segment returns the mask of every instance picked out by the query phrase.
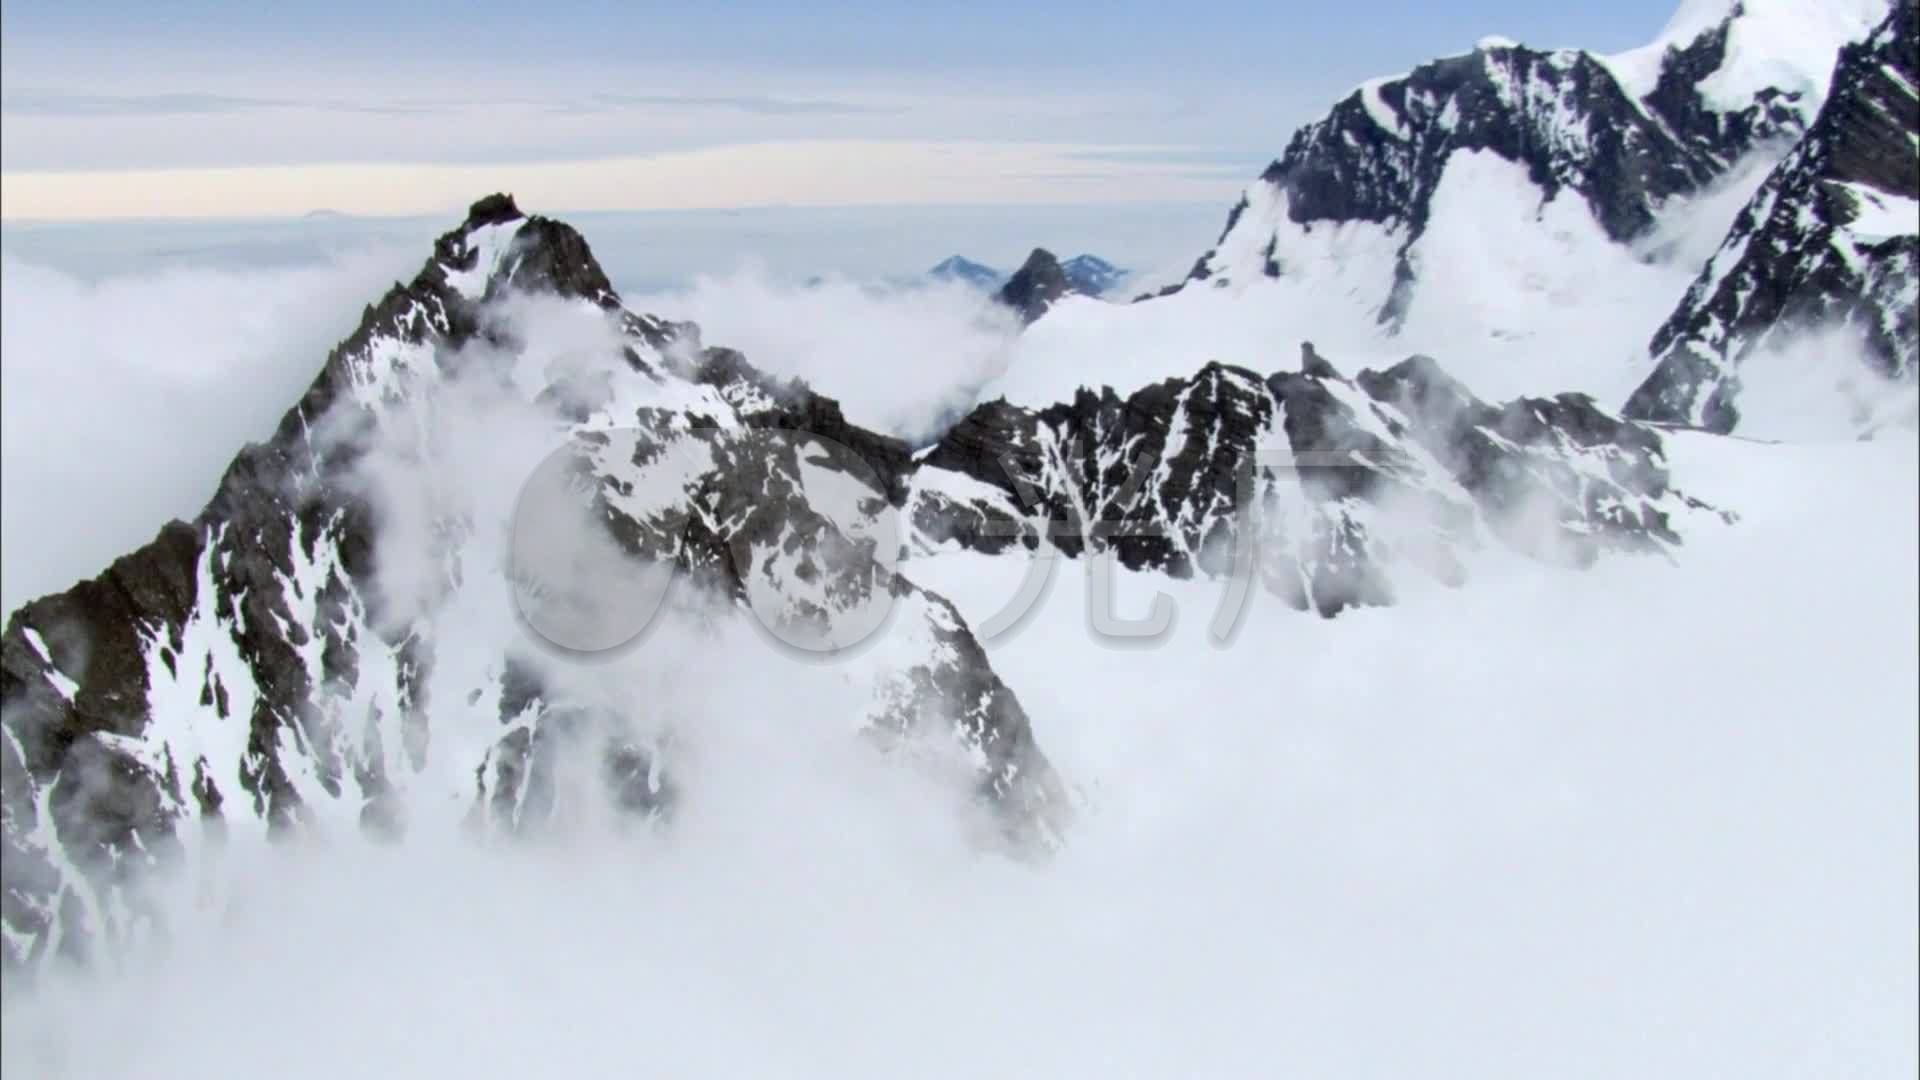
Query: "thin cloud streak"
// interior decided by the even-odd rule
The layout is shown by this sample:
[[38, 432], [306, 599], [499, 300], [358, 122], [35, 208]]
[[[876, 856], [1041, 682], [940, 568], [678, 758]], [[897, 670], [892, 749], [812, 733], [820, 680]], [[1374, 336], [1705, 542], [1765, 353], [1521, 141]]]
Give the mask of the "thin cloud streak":
[[138, 94], [110, 94], [29, 87], [0, 90], [0, 115], [71, 118], [106, 117], [153, 117], [241, 113], [268, 110], [298, 110], [395, 115], [431, 114], [508, 105], [538, 107], [564, 113], [589, 113], [636, 109], [724, 109], [760, 116], [854, 115], [903, 112], [903, 107], [824, 99], [804, 99], [765, 95], [702, 95], [597, 93], [581, 98], [534, 100], [524, 98], [383, 102], [375, 103], [332, 98], [264, 97], [202, 92], [162, 92]]
[[825, 115], [850, 115], [905, 112], [904, 107], [830, 100], [793, 99], [769, 96], [703, 96], [648, 94], [595, 94], [590, 100], [592, 105], [614, 108], [636, 107], [701, 108], [722, 108], [766, 116]]
[[1240, 185], [1239, 178], [1178, 162], [1110, 160], [1096, 166], [1088, 154], [1150, 152], [1164, 148], [1037, 143], [885, 140], [798, 140], [719, 146], [640, 157], [506, 164], [348, 164], [80, 172], [8, 172], [0, 175], [0, 219], [13, 220], [293, 217], [323, 206], [344, 213], [370, 215], [447, 214], [490, 190], [512, 190], [528, 206], [551, 212], [792, 206], [1174, 202], [1228, 199]]

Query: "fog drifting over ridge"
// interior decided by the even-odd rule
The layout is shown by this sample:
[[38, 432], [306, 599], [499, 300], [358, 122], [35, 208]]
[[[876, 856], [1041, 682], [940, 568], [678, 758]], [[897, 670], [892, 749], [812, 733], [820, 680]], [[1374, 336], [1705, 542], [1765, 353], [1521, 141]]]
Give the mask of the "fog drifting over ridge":
[[[198, 514], [233, 455], [247, 441], [264, 438], [306, 387], [364, 306], [416, 272], [443, 220], [317, 218], [245, 223], [136, 223], [7, 227], [0, 283], [4, 483], [0, 483], [0, 610], [67, 587], [152, 537], [163, 522]], [[867, 422], [921, 435], [1003, 362], [997, 320], [982, 298], [951, 289], [868, 288], [882, 280], [913, 276], [964, 245], [981, 257], [1012, 263], [1036, 242], [1074, 249], [1104, 237], [1115, 260], [1154, 263], [1204, 240], [1221, 215], [1212, 203], [1134, 209], [973, 207], [582, 216], [577, 222], [631, 307], [673, 318], [712, 318], [705, 343], [739, 348], [769, 372], [807, 377]], [[70, 513], [96, 527], [57, 535], [42, 523]], [[824, 291], [802, 290], [799, 282], [822, 273], [840, 281]]]
[[730, 275], [698, 278], [688, 290], [625, 299], [636, 310], [670, 311], [701, 326], [703, 342], [739, 349], [764, 372], [785, 378], [803, 378], [816, 390], [840, 400], [851, 422], [919, 443], [935, 438], [972, 408], [982, 387], [1004, 371], [1020, 327], [1017, 315], [983, 292], [959, 281], [872, 285], [837, 276], [803, 284], [779, 282], [757, 266]]
[[[1673, 456], [1702, 496], [1743, 508], [1743, 523], [1695, 533], [1678, 566], [1625, 557], [1573, 575], [1511, 561], [1482, 568], [1470, 589], [1414, 588], [1399, 606], [1316, 620], [1259, 596], [1235, 645], [1215, 650], [1200, 633], [1218, 587], [1123, 574], [1121, 610], [1143, 611], [1148, 591], [1172, 594], [1181, 616], [1158, 650], [1114, 649], [1087, 633], [1080, 564], [1067, 563], [1034, 624], [993, 653], [1085, 807], [1068, 845], [1048, 864], [1022, 867], [970, 847], [935, 777], [857, 744], [835, 725], [835, 669], [795, 663], [749, 639], [635, 656], [680, 674], [663, 701], [690, 710], [687, 809], [666, 828], [612, 833], [586, 825], [527, 848], [485, 851], [450, 835], [421, 834], [390, 850], [337, 834], [265, 851], [240, 843], [177, 894], [182, 914], [168, 940], [122, 958], [117, 973], [51, 982], [30, 998], [9, 983], [4, 1064], [24, 1075], [246, 1076], [271, 1057], [282, 1074], [513, 1075], [621, 1070], [809, 1076], [853, 1073], [1247, 1075], [1275, 1070], [1399, 1077], [1434, 1065], [1472, 1075], [1895, 1075], [1915, 1062], [1915, 654], [1920, 467], [1912, 441], [1788, 448], [1680, 435]], [[974, 616], [1003, 599], [1018, 561], [945, 554], [908, 568]]]
[[[634, 655], [645, 696], [683, 731], [685, 810], [666, 828], [611, 829], [591, 818], [529, 847], [502, 850], [424, 828], [389, 850], [343, 828], [276, 850], [237, 840], [173, 892], [168, 937], [121, 956], [115, 972], [7, 987], [7, 1074], [193, 1076], [362, 1072], [475, 1076], [587, 1072], [1248, 1075], [1273, 1071], [1398, 1077], [1446, 1066], [1473, 1075], [1836, 1074], [1910, 1071], [1914, 1061], [1914, 724], [1916, 443], [1899, 432], [1881, 444], [1785, 446], [1674, 436], [1675, 481], [1743, 518], [1690, 535], [1678, 563], [1612, 558], [1583, 575], [1492, 559], [1465, 590], [1411, 587], [1398, 606], [1318, 620], [1257, 594], [1240, 638], [1218, 651], [1202, 635], [1220, 586], [1123, 575], [1124, 611], [1138, 613], [1153, 590], [1175, 597], [1180, 617], [1158, 650], [1118, 649], [1087, 632], [1083, 564], [1069, 563], [1033, 622], [992, 653], [1084, 809], [1065, 849], [1043, 866], [1016, 865], [973, 845], [945, 775], [851, 739], [841, 668], [794, 663], [747, 634], [663, 633]], [[807, 291], [741, 275], [711, 280], [681, 298], [719, 321], [706, 335], [873, 415], [919, 419], [993, 359], [959, 332], [976, 311], [933, 293], [877, 293], [840, 282]], [[942, 553], [906, 568], [976, 621], [1007, 594], [1021, 561]], [[505, 455], [468, 457], [458, 481], [496, 498]], [[1297, 343], [1277, 333], [1245, 333], [1250, 358], [1289, 364]], [[902, 358], [957, 377], [901, 380]], [[914, 347], [930, 325], [953, 354]], [[148, 434], [129, 407], [125, 435]]]
[[8, 255], [0, 257], [0, 362], [4, 363], [0, 426], [6, 473], [0, 485], [0, 552], [5, 552], [0, 607], [8, 611], [35, 597], [66, 588], [150, 539], [169, 518], [192, 519], [212, 495], [226, 466], [245, 443], [266, 438], [322, 367], [329, 349], [351, 329], [356, 312], [417, 266], [418, 251], [393, 246], [351, 250], [313, 265], [261, 271], [187, 263], [154, 272], [86, 279]]

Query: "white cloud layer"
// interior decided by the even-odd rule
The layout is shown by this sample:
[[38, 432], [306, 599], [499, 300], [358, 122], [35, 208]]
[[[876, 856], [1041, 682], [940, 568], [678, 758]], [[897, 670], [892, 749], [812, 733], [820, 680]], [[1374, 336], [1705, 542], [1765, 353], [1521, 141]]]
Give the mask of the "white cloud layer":
[[[1329, 1075], [1394, 1078], [1444, 1068], [1461, 1076], [1905, 1075], [1915, 1068], [1916, 828], [1916, 463], [1912, 441], [1805, 448], [1683, 438], [1674, 456], [1700, 494], [1743, 509], [1744, 523], [1698, 534], [1677, 569], [1647, 558], [1610, 561], [1583, 575], [1498, 563], [1466, 591], [1411, 589], [1402, 606], [1322, 620], [1258, 602], [1235, 646], [1215, 651], [1200, 631], [1215, 590], [1151, 577], [1123, 577], [1128, 611], [1152, 588], [1174, 594], [1182, 616], [1160, 651], [1112, 650], [1090, 638], [1073, 565], [1032, 626], [993, 654], [1086, 806], [1061, 856], [1042, 866], [1014, 866], [972, 848], [937, 781], [846, 738], [834, 668], [793, 663], [745, 638], [659, 653], [659, 698], [687, 736], [684, 813], [667, 829], [615, 834], [584, 827], [529, 850], [488, 850], [418, 833], [397, 849], [332, 837], [310, 847], [240, 848], [186, 887], [171, 938], [103, 975], [7, 997], [8, 1075], [196, 1077], [378, 1073], [417, 1076], [578, 1075], [644, 1069], [679, 1075]], [[973, 610], [998, 602], [1015, 564], [959, 554], [911, 569]]]
[[0, 484], [0, 610], [67, 587], [106, 568], [113, 559], [150, 540], [166, 520], [197, 515], [240, 446], [265, 438], [318, 373], [331, 346], [351, 331], [360, 308], [417, 266], [418, 250], [372, 248], [342, 252], [319, 265], [236, 271], [192, 266], [137, 275], [85, 280], [7, 255], [0, 257], [0, 444], [5, 472]]

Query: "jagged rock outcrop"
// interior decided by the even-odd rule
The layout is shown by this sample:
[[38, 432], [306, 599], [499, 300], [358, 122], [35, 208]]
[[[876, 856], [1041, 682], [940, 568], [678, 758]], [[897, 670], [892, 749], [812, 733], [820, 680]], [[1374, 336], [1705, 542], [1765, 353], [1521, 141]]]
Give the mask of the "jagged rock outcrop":
[[1657, 366], [1624, 406], [1629, 416], [1729, 432], [1738, 424], [1742, 364], [1750, 355], [1809, 330], [1835, 331], [1864, 355], [1881, 376], [1912, 381], [1920, 352], [1920, 143], [1920, 9], [1913, 0], [1901, 0], [1870, 39], [1843, 49], [1826, 102], [1803, 141], [1776, 167], [1737, 218], [1727, 238], [1648, 346]]
[[1056, 257], [1046, 249], [1036, 248], [996, 295], [1000, 302], [1019, 313], [1024, 323], [1030, 324], [1042, 316], [1061, 298], [1076, 291]]
[[914, 543], [923, 551], [953, 545], [989, 552], [1050, 544], [1068, 557], [1108, 551], [1128, 568], [1162, 570], [1176, 576], [1226, 576], [1251, 552], [1260, 581], [1294, 606], [1331, 616], [1351, 606], [1392, 603], [1396, 577], [1410, 570], [1458, 585], [1471, 552], [1495, 542], [1556, 564], [1585, 565], [1607, 551], [1658, 551], [1680, 542], [1671, 517], [1707, 509], [1672, 488], [1657, 432], [1611, 415], [1582, 394], [1487, 405], [1424, 356], [1348, 379], [1308, 344], [1299, 369], [1266, 374], [1217, 363], [1121, 397], [1108, 387], [1038, 411], [994, 401], [978, 407], [918, 462], [907, 503]]
[[[898, 544], [874, 525], [907, 497], [908, 448], [846, 422], [836, 401], [756, 371], [736, 352], [701, 347], [696, 329], [625, 310], [579, 233], [497, 195], [477, 202], [413, 278], [373, 304], [268, 441], [242, 449], [198, 518], [172, 524], [96, 578], [12, 612], [0, 641], [0, 916], [8, 965], [85, 953], [131, 929], [136, 880], [164, 852], [193, 847], [224, 828], [276, 833], [340, 823], [386, 836], [430, 824], [522, 833], [594, 797], [642, 816], [671, 811], [675, 773], [643, 685], [586, 698], [512, 616], [515, 597], [527, 622], [616, 590], [525, 554], [522, 526], [540, 540], [560, 526], [520, 507], [510, 530], [487, 514], [526, 477], [474, 472], [442, 425], [476, 387], [537, 418], [556, 448], [558, 511], [580, 513], [588, 540], [616, 545], [623, 561], [689, 574], [730, 610], [833, 643], [878, 604], [891, 610], [892, 630], [847, 669], [871, 687], [862, 725], [883, 742], [951, 746], [1012, 844], [1047, 843], [1066, 806], [1021, 708], [953, 606], [895, 569]], [[553, 351], [513, 306], [532, 303], [607, 344]], [[413, 487], [383, 494], [376, 469], [398, 469]]]

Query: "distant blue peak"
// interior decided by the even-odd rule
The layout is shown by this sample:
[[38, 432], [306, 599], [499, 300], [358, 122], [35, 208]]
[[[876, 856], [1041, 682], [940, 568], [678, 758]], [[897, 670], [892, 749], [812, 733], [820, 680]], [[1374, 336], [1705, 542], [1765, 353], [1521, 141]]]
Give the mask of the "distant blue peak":
[[[1096, 255], [1082, 254], [1061, 263], [1061, 269], [1074, 291], [1097, 296], [1112, 288], [1127, 272]], [[1008, 275], [1002, 271], [959, 255], [953, 255], [942, 261], [927, 272], [927, 276], [943, 280], [958, 280], [982, 289], [996, 290], [1007, 281]]]
[[1108, 291], [1126, 275], [1126, 271], [1095, 255], [1083, 254], [1061, 263], [1062, 271], [1074, 289], [1087, 295], [1098, 296]]
[[1118, 268], [1100, 257], [1089, 254], [1082, 254], [1065, 261], [1062, 265], [1064, 270], [1081, 269], [1092, 272], [1103, 273], [1109, 273], [1116, 272]]
[[997, 289], [1006, 279], [1005, 273], [955, 254], [944, 260], [928, 271], [930, 277], [957, 280], [985, 289]]

